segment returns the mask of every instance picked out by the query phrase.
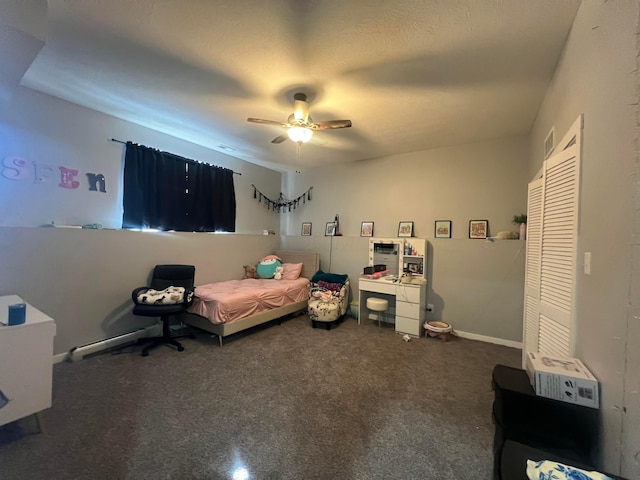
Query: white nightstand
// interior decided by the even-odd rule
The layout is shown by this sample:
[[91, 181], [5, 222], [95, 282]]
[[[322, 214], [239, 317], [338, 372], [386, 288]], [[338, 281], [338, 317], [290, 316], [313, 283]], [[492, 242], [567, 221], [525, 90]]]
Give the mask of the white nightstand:
[[26, 305], [26, 320], [23, 325], [5, 326], [8, 319], [8, 305], [26, 303], [17, 295], [0, 296], [0, 358], [0, 390], [5, 397], [0, 396], [0, 411], [0, 426], [51, 407], [52, 391], [53, 341], [56, 330], [54, 320], [28, 303]]

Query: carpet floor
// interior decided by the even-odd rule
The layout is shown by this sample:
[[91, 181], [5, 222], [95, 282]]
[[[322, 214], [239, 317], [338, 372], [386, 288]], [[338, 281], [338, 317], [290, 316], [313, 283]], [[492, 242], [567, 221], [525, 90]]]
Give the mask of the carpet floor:
[[403, 479], [474, 480], [491, 478], [493, 438], [491, 372], [497, 363], [519, 367], [521, 350], [460, 338], [445, 342], [430, 337], [405, 341], [391, 328], [372, 323], [360, 325], [352, 317], [331, 330], [313, 329], [304, 314], [228, 337], [222, 347], [208, 334], [198, 332], [195, 340], [183, 339], [183, 353], [161, 345], [142, 358], [140, 345], [100, 354], [73, 363], [65, 362], [53, 366], [53, 406], [41, 413], [43, 431], [39, 433], [34, 416], [0, 427], [0, 479], [351, 479]]

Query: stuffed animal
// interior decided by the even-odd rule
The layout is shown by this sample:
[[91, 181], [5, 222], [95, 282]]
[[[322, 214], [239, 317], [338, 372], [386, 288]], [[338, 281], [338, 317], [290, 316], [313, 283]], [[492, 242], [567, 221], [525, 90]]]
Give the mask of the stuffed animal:
[[257, 270], [258, 277], [262, 279], [270, 279], [274, 278], [275, 272], [277, 267], [281, 266], [281, 259], [274, 255], [269, 255], [261, 259], [256, 268]]
[[279, 280], [283, 277], [282, 276], [284, 269], [282, 266], [278, 266], [277, 268], [276, 266], [274, 277], [275, 280]]
[[255, 265], [244, 265], [243, 267], [245, 271], [244, 279], [255, 279], [259, 278], [256, 267]]

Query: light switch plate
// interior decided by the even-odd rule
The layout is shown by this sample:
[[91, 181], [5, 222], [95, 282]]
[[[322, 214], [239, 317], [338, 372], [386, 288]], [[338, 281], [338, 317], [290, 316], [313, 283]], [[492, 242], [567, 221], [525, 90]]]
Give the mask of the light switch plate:
[[590, 275], [591, 273], [591, 252], [585, 252], [584, 255], [584, 274], [586, 275]]

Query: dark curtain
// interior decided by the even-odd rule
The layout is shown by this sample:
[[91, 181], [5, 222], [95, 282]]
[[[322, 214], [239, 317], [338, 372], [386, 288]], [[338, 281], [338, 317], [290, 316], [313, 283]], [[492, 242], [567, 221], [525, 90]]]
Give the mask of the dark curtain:
[[165, 230], [210, 232], [216, 231], [235, 232], [236, 205], [232, 170], [198, 162], [165, 152], [127, 142], [124, 167], [123, 228], [147, 228]]

